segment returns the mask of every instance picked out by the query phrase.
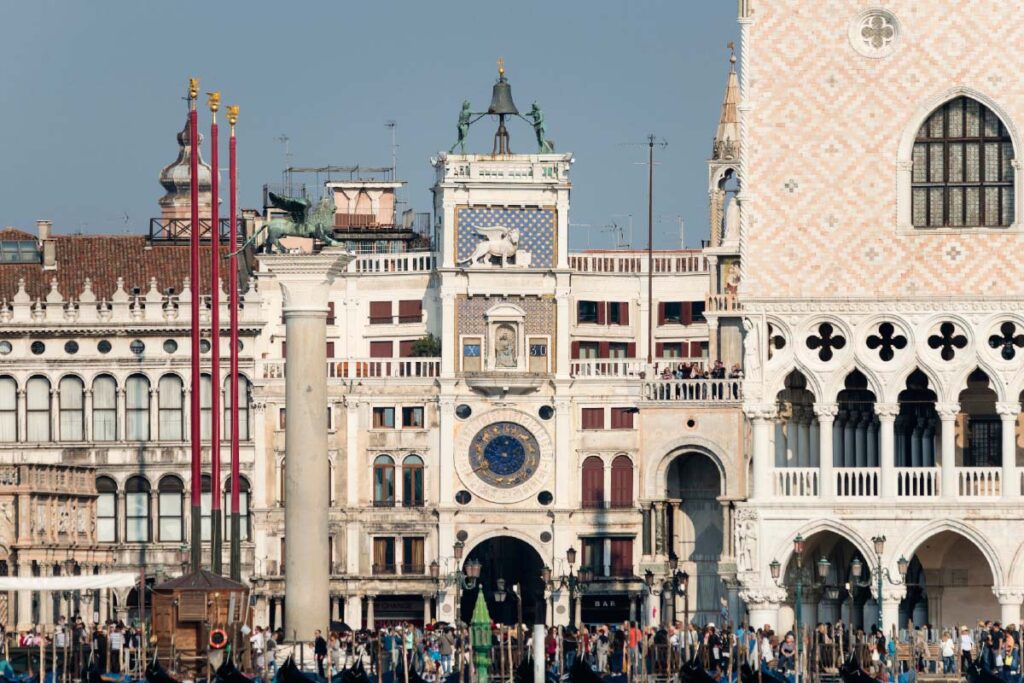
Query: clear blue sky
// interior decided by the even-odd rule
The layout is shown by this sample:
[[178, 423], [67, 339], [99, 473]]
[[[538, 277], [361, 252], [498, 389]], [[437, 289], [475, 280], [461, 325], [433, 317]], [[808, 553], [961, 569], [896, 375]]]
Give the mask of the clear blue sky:
[[[396, 120], [400, 176], [409, 182], [404, 198], [419, 211], [430, 211], [431, 155], [453, 144], [459, 104], [468, 97], [476, 109], [487, 108], [498, 56], [503, 56], [517, 106], [524, 112], [535, 99], [545, 112], [549, 137], [576, 157], [570, 222], [594, 227], [572, 227], [573, 248], [597, 247], [611, 246], [613, 237], [601, 227], [634, 215], [634, 247], [646, 244], [645, 148], [638, 146], [650, 131], [667, 141], [655, 173], [656, 247], [678, 246], [678, 215], [686, 219], [689, 246], [707, 234], [706, 166], [728, 71], [726, 43], [738, 36], [733, 0], [539, 0], [462, 2], [410, 0], [247, 2], [105, 0], [98, 2], [36, 0], [7, 4], [0, 36], [0, 87], [3, 93], [0, 133], [0, 224], [33, 230], [36, 218], [52, 218], [57, 232], [145, 232], [162, 193], [156, 175], [176, 154], [175, 134], [184, 123], [183, 95], [189, 75], [200, 76], [202, 90], [222, 90], [224, 104], [240, 104], [239, 139], [241, 206], [259, 208], [262, 183], [279, 181], [285, 158], [279, 135], [288, 134], [293, 165], [389, 165], [391, 152], [386, 120]], [[493, 125], [485, 119], [470, 134], [472, 151], [490, 151]], [[533, 150], [532, 131], [521, 121], [511, 127], [513, 151]], [[209, 126], [204, 97], [200, 126]]]

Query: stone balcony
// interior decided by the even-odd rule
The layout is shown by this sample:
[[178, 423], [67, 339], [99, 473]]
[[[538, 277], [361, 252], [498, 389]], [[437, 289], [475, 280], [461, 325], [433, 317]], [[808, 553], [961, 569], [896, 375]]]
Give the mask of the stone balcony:
[[[1006, 483], [1001, 467], [955, 467], [951, 474], [956, 484], [944, 495], [942, 486], [943, 472], [941, 467], [892, 467], [890, 476], [895, 480], [894, 497], [898, 500], [955, 500], [960, 501], [983, 500], [996, 500], [1006, 497], [1016, 497], [1024, 494], [1024, 473]], [[881, 481], [887, 474], [879, 467], [834, 467], [824, 474], [821, 467], [776, 467], [772, 473], [772, 496], [778, 499], [809, 499], [876, 500], [882, 497]], [[824, 496], [824, 477], [828, 477], [834, 491], [831, 496]], [[1004, 491], [1004, 485], [1011, 488]]]

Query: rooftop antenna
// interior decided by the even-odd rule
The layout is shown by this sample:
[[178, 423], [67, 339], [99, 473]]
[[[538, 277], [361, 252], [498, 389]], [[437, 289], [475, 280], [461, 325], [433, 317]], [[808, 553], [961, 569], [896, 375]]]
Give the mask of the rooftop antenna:
[[661, 214], [658, 216], [659, 222], [677, 222], [679, 226], [679, 247], [682, 251], [686, 249], [685, 240], [685, 220], [681, 215]]
[[606, 226], [602, 232], [611, 233], [615, 238], [615, 249], [628, 249], [632, 246], [626, 240], [623, 228], [619, 223], [614, 221]]
[[586, 228], [587, 240], [587, 250], [591, 249], [591, 231], [592, 225], [588, 223], [576, 223], [572, 222], [568, 224], [571, 231], [572, 228]]
[[389, 129], [391, 134], [392, 174], [392, 179], [393, 181], [397, 180], [397, 153], [398, 147], [396, 141], [396, 136], [397, 122], [394, 120], [389, 120], [385, 123], [385, 127]]
[[624, 237], [620, 239], [621, 246], [616, 248], [622, 248], [631, 249], [634, 240], [633, 221], [633, 217], [631, 213], [625, 214], [612, 214], [612, 218], [627, 218], [628, 230], [628, 237]]

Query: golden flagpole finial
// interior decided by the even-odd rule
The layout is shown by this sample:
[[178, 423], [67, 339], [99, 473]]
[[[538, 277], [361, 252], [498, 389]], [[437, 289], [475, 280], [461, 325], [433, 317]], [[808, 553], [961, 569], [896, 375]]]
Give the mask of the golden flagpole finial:
[[226, 109], [227, 113], [227, 118], [230, 125], [233, 126], [236, 124], [238, 117], [239, 109], [239, 105], [228, 105]]
[[221, 96], [219, 91], [214, 91], [212, 92], [207, 92], [208, 101], [208, 105], [211, 112], [216, 113], [219, 109]]
[[498, 68], [499, 78], [504, 78], [504, 59], [500, 56], [497, 61]]
[[189, 99], [194, 100], [198, 97], [199, 89], [199, 79], [194, 77], [189, 78]]

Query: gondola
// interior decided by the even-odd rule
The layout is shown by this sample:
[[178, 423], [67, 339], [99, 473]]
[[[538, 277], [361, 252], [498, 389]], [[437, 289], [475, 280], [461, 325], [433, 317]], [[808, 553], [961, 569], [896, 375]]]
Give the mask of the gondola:
[[863, 670], [860, 665], [858, 659], [854, 656], [850, 656], [839, 669], [839, 673], [844, 683], [876, 683], [876, 679]]
[[603, 683], [603, 679], [587, 664], [581, 658], [577, 658], [567, 672], [570, 683]]
[[275, 683], [307, 683], [318, 680], [317, 674], [305, 674], [299, 670], [294, 661], [294, 657], [289, 656], [278, 670], [275, 679]]
[[365, 670], [360, 658], [353, 666], [340, 672], [332, 677], [332, 683], [371, 683], [370, 679]]
[[763, 666], [759, 675], [748, 663], [743, 663], [740, 668], [740, 679], [741, 683], [788, 683], [787, 679], [780, 673]]
[[236, 668], [232, 659], [229, 655], [216, 670], [214, 674], [214, 683], [253, 683], [251, 679]]
[[171, 676], [159, 663], [155, 655], [146, 668], [144, 674], [147, 683], [179, 683], [176, 679]]
[[978, 661], [975, 661], [963, 671], [968, 683], [1005, 683], [1004, 679], [991, 672], [982, 667]]
[[688, 662], [683, 663], [679, 672], [679, 678], [682, 683], [719, 683], [705, 668], [699, 664], [699, 652], [693, 659]]

